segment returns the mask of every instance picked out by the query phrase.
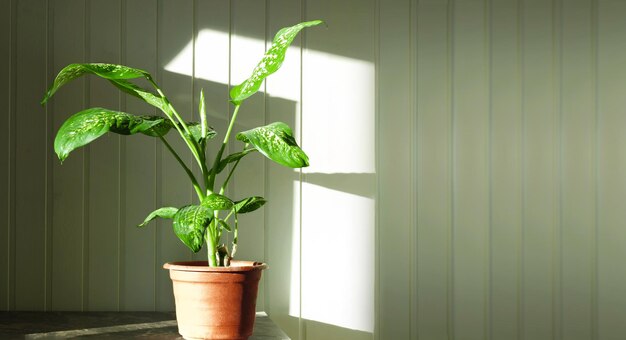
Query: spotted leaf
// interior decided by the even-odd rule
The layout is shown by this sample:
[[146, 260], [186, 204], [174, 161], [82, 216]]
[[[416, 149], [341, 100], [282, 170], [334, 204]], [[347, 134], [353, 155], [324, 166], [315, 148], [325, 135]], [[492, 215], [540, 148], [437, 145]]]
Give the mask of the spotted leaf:
[[54, 143], [54, 149], [61, 161], [65, 160], [71, 151], [87, 144], [108, 132], [112, 132], [124, 135], [129, 135], [137, 133], [146, 132], [163, 122], [163, 118], [154, 116], [137, 116], [122, 112], [101, 108], [92, 108], [76, 113], [65, 121], [57, 133]]
[[300, 31], [305, 28], [318, 25], [322, 23], [319, 19], [313, 21], [303, 22], [293, 26], [282, 28], [274, 37], [272, 45], [267, 51], [264, 56], [253, 71], [251, 76], [242, 83], [232, 88], [230, 92], [231, 100], [234, 104], [238, 105], [246, 99], [258, 91], [264, 79], [271, 74], [277, 71], [281, 66], [284, 60], [287, 49]]
[[121, 65], [98, 63], [88, 63], [84, 64], [71, 64], [62, 69], [56, 77], [52, 86], [48, 91], [41, 102], [41, 104], [45, 104], [54, 94], [58, 89], [70, 81], [87, 74], [92, 74], [110, 80], [119, 80], [139, 78], [149, 76], [149, 74], [145, 71]]
[[195, 253], [197, 253], [201, 248], [204, 242], [204, 236], [207, 228], [213, 216], [213, 211], [208, 207], [196, 205], [190, 205], [181, 208], [174, 216], [173, 221], [173, 226], [174, 232], [179, 239]]
[[187, 124], [191, 134], [191, 137], [198, 143], [206, 141], [204, 140], [209, 140], [216, 136], [216, 131], [212, 127], [208, 126], [205, 127], [206, 131], [207, 132], [203, 132], [201, 124], [196, 122], [187, 122]]
[[209, 208], [213, 210], [230, 210], [233, 206], [233, 201], [228, 198], [228, 197], [214, 193], [209, 195], [202, 201], [202, 205]]
[[267, 157], [275, 162], [288, 167], [295, 168], [305, 167], [309, 165], [308, 161], [308, 157], [304, 152], [297, 144], [293, 136], [292, 130], [284, 123], [280, 122], [276, 122], [271, 124], [246, 131], [238, 133], [236, 137], [239, 140], [252, 145], [260, 152]]

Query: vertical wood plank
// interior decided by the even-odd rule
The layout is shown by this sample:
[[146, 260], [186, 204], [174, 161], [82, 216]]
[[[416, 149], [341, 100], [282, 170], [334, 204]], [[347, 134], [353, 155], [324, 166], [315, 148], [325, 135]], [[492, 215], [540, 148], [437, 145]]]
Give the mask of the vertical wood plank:
[[557, 131], [558, 116], [556, 112], [554, 66], [553, 15], [552, 3], [543, 1], [528, 0], [523, 2], [523, 74], [522, 103], [524, 110], [524, 156], [523, 269], [523, 301], [523, 339], [552, 339], [555, 331], [554, 302], [557, 296], [554, 291], [557, 269], [554, 264], [557, 241], [558, 222], [558, 140]]
[[[83, 150], [76, 150], [62, 165], [55, 156], [53, 160], [53, 209], [52, 262], [53, 274], [51, 279], [52, 289], [52, 310], [82, 310], [82, 250], [83, 246], [81, 232], [83, 225], [82, 221], [83, 167]], [[56, 74], [67, 64], [82, 61], [84, 57], [84, 8], [82, 0], [54, 1], [54, 49], [50, 53], [54, 62], [53, 70]], [[55, 134], [64, 121], [72, 115], [86, 108], [82, 99], [86, 79], [82, 78], [68, 84], [53, 97], [48, 104], [49, 115], [53, 115], [53, 130]], [[48, 145], [49, 152], [53, 151], [53, 145]]]
[[[118, 238], [120, 209], [120, 140], [121, 136], [114, 134], [107, 134], [89, 146], [89, 267], [88, 305], [90, 310], [119, 310], [119, 242]], [[89, 7], [89, 52], [90, 62], [119, 63], [120, 49], [120, 1], [90, 0]], [[108, 82], [93, 76], [89, 81], [89, 107], [103, 107], [115, 110], [119, 110], [119, 91]]]
[[[265, 15], [266, 1], [250, 0], [241, 0], [232, 3], [231, 62], [231, 86], [237, 85], [250, 76], [252, 71], [264, 54], [266, 30]], [[241, 160], [229, 188], [230, 196], [237, 200], [252, 196], [265, 196], [265, 158], [258, 154], [254, 154]], [[264, 260], [264, 208], [252, 213], [239, 216], [240, 230], [236, 257], [240, 259], [253, 260]], [[236, 132], [243, 131], [265, 125], [265, 93], [261, 92], [247, 99], [240, 109], [229, 146], [229, 153], [242, 151], [243, 143], [234, 139]], [[264, 310], [264, 278], [262, 278], [257, 299], [257, 310]], [[230, 236], [228, 240], [221, 240], [225, 243], [232, 241]]]
[[[410, 76], [407, 71], [409, 64], [409, 50], [405, 41], [395, 38], [408, 33], [409, 25], [408, 19], [409, 1], [397, 1], [392, 4], [387, 2], [380, 2], [380, 25], [378, 53], [378, 92], [377, 141], [378, 205], [377, 209], [378, 239], [379, 282], [378, 329], [377, 334], [380, 339], [409, 339], [410, 307], [406, 294], [409, 290], [409, 268], [410, 260], [406, 255], [410, 252], [411, 196], [411, 187], [407, 185], [411, 178], [409, 157], [396, 157], [393, 152], [385, 152], [385, 150], [404, 150], [403, 154], [408, 153], [407, 147], [411, 141], [411, 119], [409, 94]], [[393, 119], [388, 118], [393, 113]]]
[[[17, 1], [16, 83], [15, 146], [15, 233], [15, 308], [19, 310], [43, 310], [45, 301], [45, 241], [44, 237], [45, 215], [45, 189], [46, 131], [46, 122], [44, 111], [38, 103], [46, 86], [46, 19], [47, 9], [38, 1]], [[39, 118], [33, 120], [33, 115]]]
[[[309, 167], [303, 169], [301, 247], [302, 318], [306, 320], [304, 334], [313, 338], [318, 334], [344, 339], [372, 339], [374, 330], [374, 274], [375, 251], [376, 139], [371, 137], [376, 135], [375, 89], [376, 29], [372, 24], [376, 19], [375, 1], [318, 1], [305, 3], [304, 20], [323, 18], [330, 28], [316, 27], [305, 32], [305, 49], [303, 53], [302, 144], [311, 161]], [[329, 263], [349, 263], [350, 267], [334, 266], [320, 266], [328, 256]], [[397, 227], [411, 229], [411, 212], [407, 209], [408, 223]], [[329, 230], [337, 241], [328, 243]], [[345, 20], [344, 13], [351, 13], [350, 20]], [[327, 250], [319, 246], [329, 244]], [[328, 310], [328, 304], [336, 307]], [[347, 213], [358, 210], [358, 214]], [[323, 278], [333, 277], [332, 281]], [[392, 252], [391, 247], [384, 250]]]
[[[51, 108], [45, 108], [46, 120], [46, 133], [45, 137], [46, 141], [45, 174], [45, 199], [46, 203], [44, 207], [45, 218], [44, 227], [45, 246], [44, 250], [45, 262], [45, 272], [44, 276], [45, 286], [45, 301], [44, 310], [48, 311], [52, 309], [52, 302], [53, 244], [53, 194], [54, 196], [53, 187], [53, 169], [56, 158], [56, 154], [51, 147], [54, 143], [54, 119]], [[54, 48], [54, 4], [49, 1], [45, 1], [46, 17], [46, 34], [45, 47], [46, 51], [45, 68], [46, 84], [51, 83], [54, 79], [55, 75], [53, 70], [54, 64], [52, 55]]]
[[626, 170], [626, 155], [622, 147], [626, 144], [626, 136], [623, 131], [626, 126], [626, 117], [624, 110], [626, 99], [624, 95], [626, 88], [626, 68], [622, 56], [626, 51], [626, 44], [623, 38], [626, 34], [626, 23], [623, 19], [626, 14], [626, 2], [614, 0], [603, 0], [598, 2], [598, 30], [597, 63], [599, 124], [598, 135], [598, 246], [597, 250], [598, 262], [598, 339], [621, 339], [626, 332], [626, 272], [622, 261], [626, 256], [626, 231], [624, 224], [626, 213], [622, 203], [626, 201], [626, 178], [623, 174]]
[[[229, 95], [230, 28], [231, 19], [230, 12], [230, 0], [220, 0], [210, 2], [196, 1], [194, 10], [195, 20], [194, 32], [195, 36], [194, 81], [193, 105], [195, 114], [194, 119], [198, 120], [198, 105], [200, 97], [200, 89], [204, 90], [206, 110], [208, 117], [207, 121], [217, 132], [217, 136], [207, 143], [207, 161], [209, 169], [221, 145], [228, 126], [229, 110], [231, 105], [228, 101]], [[207, 261], [207, 251], [201, 251], [193, 256], [199, 260]], [[229, 171], [224, 171], [216, 178], [216, 183], [223, 183]]]
[[4, 10], [0, 14], [0, 46], [6, 46], [0, 53], [0, 80], [0, 102], [5, 113], [1, 116], [2, 122], [0, 125], [0, 146], [0, 160], [2, 160], [0, 167], [0, 214], [2, 221], [0, 224], [0, 253], [0, 310], [8, 310], [9, 294], [9, 286], [8, 282], [9, 276], [9, 251], [12, 247], [9, 236], [9, 203], [11, 199], [9, 187], [10, 162], [10, 151], [9, 147], [13, 144], [9, 141], [11, 121], [11, 95], [12, 91], [11, 76], [12, 60], [11, 56], [13, 49], [11, 36], [13, 19], [11, 16], [11, 0], [1, 0], [0, 7]]
[[486, 37], [485, 1], [460, 1], [455, 3], [453, 21], [455, 19], [453, 47], [453, 146], [454, 177], [453, 181], [453, 233], [452, 240], [454, 249], [453, 264], [454, 286], [453, 290], [454, 306], [453, 320], [454, 326], [454, 337], [458, 339], [473, 339], [487, 337], [486, 331], [488, 326], [488, 270], [489, 214], [489, 178], [488, 159], [489, 131], [488, 72], [489, 60]]
[[489, 335], [493, 339], [517, 339], [519, 334], [520, 284], [522, 205], [522, 132], [521, 91], [519, 21], [518, 0], [491, 1], [490, 21], [491, 55], [490, 85], [491, 125], [490, 136], [491, 196], [491, 252], [490, 256], [491, 274], [490, 278], [491, 314], [492, 322]]
[[417, 22], [418, 26], [416, 39], [417, 47], [417, 135], [418, 140], [417, 157], [417, 210], [418, 214], [417, 225], [417, 270], [418, 274], [417, 291], [418, 300], [417, 321], [418, 339], [443, 339], [448, 337], [449, 318], [449, 300], [448, 289], [450, 264], [451, 190], [451, 146], [450, 77], [449, 60], [450, 56], [449, 43], [448, 3], [436, 0], [419, 2]]
[[[191, 68], [190, 78], [191, 82], [188, 97], [188, 101], [189, 107], [185, 109], [188, 113], [190, 121], [200, 122], [199, 109], [199, 93], [200, 89], [196, 87], [196, 68], [197, 64], [196, 62], [197, 50], [199, 41], [198, 32], [198, 20], [204, 20], [195, 14], [198, 7], [198, 1], [192, 0], [191, 3], [191, 19], [189, 27], [191, 34], [191, 39], [190, 43], [186, 45], [185, 49], [191, 48], [190, 52], [191, 60], [191, 64], [189, 65]], [[204, 181], [201, 174], [201, 167], [192, 157], [190, 169], [199, 182], [202, 188]], [[190, 252], [189, 259], [195, 261], [208, 260], [206, 249], [205, 250], [197, 253]], [[194, 204], [199, 204], [199, 199], [194, 189], [192, 192], [191, 201]], [[206, 158], [210, 160], [210, 156]]]
[[[158, 139], [142, 135], [134, 135], [126, 138], [123, 166], [122, 170], [125, 174], [125, 184], [122, 188], [125, 202], [125, 214], [120, 227], [124, 231], [123, 256], [120, 267], [122, 278], [120, 296], [121, 303], [120, 309], [130, 311], [155, 309], [155, 271], [160, 271], [158, 267], [150, 265], [155, 262], [155, 238], [157, 231], [157, 224], [153, 223], [141, 229], [136, 227], [150, 212], [160, 207], [156, 205], [156, 185], [158, 184], [156, 174], [157, 158], [156, 154]], [[156, 18], [157, 6], [154, 1], [146, 0], [123, 2], [125, 13], [125, 31], [121, 32], [124, 38], [123, 62], [127, 65], [145, 70], [153, 75], [157, 75], [156, 52], [157, 39]], [[163, 115], [160, 111], [130, 96], [126, 96], [124, 111], [134, 114]]]
[[9, 77], [9, 126], [8, 151], [9, 155], [8, 162], [9, 167], [8, 182], [9, 200], [7, 210], [8, 208], [8, 240], [9, 244], [8, 251], [8, 265], [7, 282], [8, 288], [7, 309], [11, 310], [15, 310], [15, 282], [16, 272], [15, 268], [16, 260], [16, 251], [15, 247], [16, 243], [16, 219], [15, 215], [16, 211], [15, 195], [16, 189], [15, 173], [16, 167], [16, 137], [17, 75], [17, 50], [16, 46], [17, 40], [17, 4], [15, 0], [12, 0], [10, 4], [11, 20], [10, 37], [11, 41]]
[[[185, 1], [161, 0], [158, 4], [159, 8], [157, 17], [158, 33], [157, 39], [158, 83], [183, 119], [188, 121], [192, 119], [191, 104], [192, 95], [193, 53], [179, 55], [184, 48], [192, 42], [193, 30], [192, 22], [193, 14], [192, 1]], [[173, 234], [170, 220], [157, 222], [157, 262], [156, 309], [166, 311], [174, 309], [174, 304], [171, 281], [167, 271], [160, 269], [165, 262], [187, 260], [191, 257], [191, 251]], [[160, 206], [171, 206], [180, 207], [190, 204], [195, 194], [191, 185], [182, 168], [166, 148], [162, 148], [162, 163], [160, 183], [161, 191]], [[193, 157], [180, 137], [172, 133], [167, 139], [173, 147], [187, 163], [191, 167]], [[176, 73], [169, 71], [165, 68], [177, 55], [183, 67], [182, 71]]]
[[595, 240], [595, 151], [595, 139], [596, 123], [592, 57], [593, 59], [591, 0], [564, 1], [562, 6], [561, 75], [561, 156], [562, 166], [561, 171], [562, 247], [561, 251], [562, 299], [562, 339], [592, 339], [592, 312]]
[[[265, 246], [266, 258], [272, 269], [265, 272], [266, 281], [265, 307], [272, 320], [294, 340], [299, 340], [300, 289], [300, 200], [299, 171], [269, 163], [266, 172], [266, 196], [268, 203], [265, 208], [266, 238]], [[302, 141], [299, 127], [295, 123], [301, 121], [300, 110], [302, 36], [299, 35], [288, 50], [288, 54], [280, 70], [266, 80], [266, 112], [267, 122], [281, 121], [286, 123], [294, 129], [297, 140]], [[273, 34], [281, 28], [301, 21], [301, 5], [300, 1], [282, 0], [269, 0], [267, 13], [268, 43], [273, 38]]]

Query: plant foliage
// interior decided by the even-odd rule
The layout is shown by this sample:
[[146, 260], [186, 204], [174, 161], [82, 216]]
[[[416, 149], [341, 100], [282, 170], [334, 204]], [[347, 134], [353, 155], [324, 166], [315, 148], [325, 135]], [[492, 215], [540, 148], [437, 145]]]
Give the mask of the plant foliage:
[[[199, 112], [200, 122], [185, 122], [148, 72], [122, 65], [99, 63], [69, 64], [60, 71], [41, 102], [45, 105], [61, 87], [73, 80], [85, 75], [92, 75], [105, 79], [121, 91], [135, 97], [160, 110], [163, 116], [137, 115], [98, 107], [90, 108], [74, 114], [64, 122], [57, 133], [53, 148], [62, 162], [74, 150], [88, 144], [109, 132], [124, 135], [142, 134], [160, 139], [188, 176], [201, 204], [181, 207], [163, 207], [151, 212], [139, 226], [143, 227], [158, 217], [172, 219], [174, 234], [195, 253], [207, 244], [208, 261], [210, 266], [226, 266], [237, 251], [238, 225], [237, 215], [257, 210], [266, 203], [264, 198], [257, 196], [234, 200], [224, 194], [234, 171], [244, 157], [257, 151], [269, 159], [281, 165], [293, 168], [305, 167], [309, 165], [308, 157], [298, 145], [289, 126], [281, 121], [237, 133], [236, 139], [244, 143], [240, 151], [224, 156], [224, 150], [229, 141], [240, 107], [244, 101], [258, 91], [264, 79], [279, 69], [283, 63], [287, 49], [302, 29], [322, 24], [319, 20], [301, 23], [281, 29], [274, 38], [271, 46], [253, 71], [251, 76], [230, 90], [230, 100], [234, 106], [234, 111], [220, 147], [212, 163], [208, 163], [206, 146], [218, 133], [208, 125], [204, 93], [200, 92]], [[194, 174], [165, 137], [171, 130], [175, 130], [183, 141], [201, 170], [199, 175]], [[231, 251], [221, 242], [222, 232], [233, 232]], [[143, 89], [131, 80], [144, 77], [151, 85], [153, 90]], [[230, 166], [228, 174], [219, 187], [215, 186], [216, 176]]]

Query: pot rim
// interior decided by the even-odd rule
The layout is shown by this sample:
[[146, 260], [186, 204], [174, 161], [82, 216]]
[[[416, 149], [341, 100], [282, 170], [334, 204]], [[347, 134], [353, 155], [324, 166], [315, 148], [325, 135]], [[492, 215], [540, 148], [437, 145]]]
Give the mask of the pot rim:
[[193, 272], [244, 272], [258, 270], [263, 270], [268, 268], [267, 264], [260, 262], [236, 260], [231, 260], [231, 266], [227, 267], [208, 267], [208, 261], [182, 261], [168, 262], [163, 265], [163, 268], [171, 270]]

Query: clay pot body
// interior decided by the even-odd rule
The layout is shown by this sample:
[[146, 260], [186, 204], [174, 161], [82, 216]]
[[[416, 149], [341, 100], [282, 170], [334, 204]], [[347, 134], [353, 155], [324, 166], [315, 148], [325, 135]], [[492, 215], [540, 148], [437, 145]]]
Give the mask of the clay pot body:
[[258, 285], [262, 272], [268, 266], [262, 263], [246, 261], [232, 261], [230, 267], [208, 267], [206, 261], [191, 261], [165, 263], [164, 268], [169, 270], [173, 284], [179, 333], [186, 339], [247, 339], [253, 332]]

